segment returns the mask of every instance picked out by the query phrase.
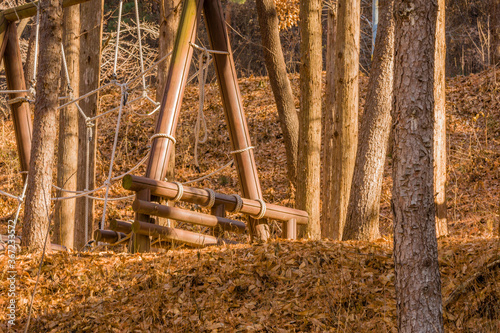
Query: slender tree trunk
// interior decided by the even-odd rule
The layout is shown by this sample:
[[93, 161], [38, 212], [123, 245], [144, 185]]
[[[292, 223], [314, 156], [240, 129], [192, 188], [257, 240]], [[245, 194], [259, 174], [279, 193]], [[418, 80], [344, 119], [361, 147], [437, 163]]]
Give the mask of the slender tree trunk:
[[301, 176], [297, 178], [297, 207], [307, 211], [309, 215], [309, 222], [307, 226], [307, 236], [312, 239], [317, 239], [321, 238], [320, 219], [320, 165], [321, 133], [321, 77], [322, 67], [321, 18], [322, 2], [318, 0], [300, 1], [301, 60], [300, 81], [301, 101], [299, 119], [300, 124], [299, 137], [297, 174]]
[[287, 75], [286, 66], [279, 34], [279, 21], [274, 0], [256, 0], [256, 5], [259, 21], [265, 60], [270, 82], [277, 108], [286, 149], [288, 178], [294, 184], [296, 184], [296, 175], [299, 123], [290, 82]]
[[326, 80], [325, 95], [326, 105], [322, 109], [322, 138], [323, 142], [322, 147], [322, 158], [323, 174], [321, 190], [321, 200], [323, 204], [321, 208], [321, 231], [322, 237], [333, 237], [335, 221], [333, 220], [332, 205], [330, 204], [332, 194], [334, 190], [334, 185], [332, 181], [333, 171], [333, 153], [334, 127], [334, 119], [333, 119], [335, 107], [335, 74], [334, 70], [335, 56], [336, 25], [337, 15], [337, 2], [332, 2], [327, 15], [327, 43], [326, 66]]
[[443, 332], [441, 288], [435, 225], [434, 176], [434, 163], [435, 81], [436, 31], [438, 8], [437, 2], [422, 0], [416, 0], [412, 2], [397, 2], [395, 8], [396, 31], [395, 40], [394, 97], [393, 109], [394, 129], [393, 195], [392, 204], [394, 216], [394, 241], [395, 281], [399, 332]]
[[357, 152], [350, 197], [347, 213], [346, 223], [343, 235], [343, 240], [353, 239], [358, 240], [373, 240], [379, 237], [379, 223], [380, 201], [384, 168], [388, 146], [389, 135], [391, 128], [391, 118], [393, 82], [394, 50], [394, 21], [393, 16], [394, 0], [379, 0], [380, 17], [373, 58], [364, 113], [361, 120], [359, 144]]
[[[93, 0], [80, 4], [81, 27], [80, 46], [80, 76], [79, 93], [82, 95], [98, 88], [100, 79], [100, 69], [102, 29], [102, 17], [104, 0]], [[79, 167], [77, 173], [77, 189], [81, 191], [87, 189], [93, 189], [95, 185], [95, 171], [97, 127], [97, 120], [88, 125], [83, 117], [79, 117], [78, 162]], [[76, 204], [75, 225], [75, 248], [79, 250], [85, 245], [85, 239], [89, 240], [92, 238], [94, 214], [94, 201], [85, 197], [77, 198]], [[84, 99], [79, 102], [81, 108], [88, 117], [96, 116], [99, 105], [99, 94], [97, 93]], [[84, 234], [87, 229], [87, 235]]]
[[445, 0], [437, 0], [438, 8], [436, 27], [435, 56], [434, 77], [434, 113], [435, 117], [434, 130], [434, 178], [435, 194], [434, 198], [436, 207], [436, 233], [437, 237], [448, 236], [447, 215], [446, 190], [446, 170], [447, 166], [446, 159], [446, 124], [445, 101], [445, 89], [446, 47], [445, 24]]
[[491, 11], [490, 15], [491, 45], [491, 53], [492, 61], [491, 63], [495, 65], [500, 63], [500, 1], [496, 0], [490, 0], [490, 7]]
[[62, 16], [62, 0], [46, 0], [39, 3], [41, 13], [39, 67], [39, 72], [37, 76], [37, 86], [33, 129], [34, 127], [26, 199], [25, 216], [22, 235], [24, 244], [30, 249], [39, 250], [43, 248], [46, 234], [49, 227], [49, 220], [51, 197], [52, 171], [55, 147], [56, 131], [56, 118], [58, 103], [59, 82], [61, 66]]
[[334, 65], [335, 85], [335, 108], [327, 111], [332, 113], [332, 117], [334, 121], [333, 140], [333, 150], [325, 153], [332, 155], [333, 172], [331, 180], [334, 187], [329, 201], [322, 203], [330, 206], [331, 214], [326, 223], [333, 223], [333, 234], [327, 234], [322, 236], [337, 239], [342, 239], [350, 192], [358, 137], [358, 96], [360, 33], [360, 0], [339, 0], [338, 4], [337, 27], [337, 33], [335, 45], [335, 61]]
[[36, 37], [36, 17], [35, 15], [33, 26], [31, 27], [27, 53], [26, 58], [23, 69], [25, 78], [25, 82], [27, 83], [27, 86], [31, 86], [33, 81], [34, 75], [34, 67], [35, 51], [36, 45], [35, 47]]
[[[74, 192], [77, 188], [78, 144], [78, 110], [74, 104], [60, 111], [59, 118], [59, 137], [58, 156], [57, 179], [57, 186]], [[78, 94], [79, 90], [79, 56], [80, 42], [79, 38], [80, 28], [80, 5], [75, 5], [64, 9], [63, 42], [70, 83], [66, 82], [64, 78], [62, 86], [63, 96], [69, 96], [70, 94]], [[65, 246], [72, 249], [74, 245], [75, 215], [75, 209], [76, 199], [68, 199], [57, 202], [55, 208], [55, 219], [54, 242]], [[72, 196], [72, 193], [58, 191], [58, 197]], [[62, 77], [65, 77], [64, 68], [62, 72]]]

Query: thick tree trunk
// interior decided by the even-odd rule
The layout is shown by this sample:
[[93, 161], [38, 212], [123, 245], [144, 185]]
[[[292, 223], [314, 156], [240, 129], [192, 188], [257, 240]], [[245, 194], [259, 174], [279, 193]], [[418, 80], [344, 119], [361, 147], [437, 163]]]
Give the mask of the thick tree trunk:
[[292, 90], [290, 82], [287, 75], [286, 66], [279, 34], [279, 21], [274, 0], [256, 0], [256, 5], [259, 21], [264, 55], [270, 82], [277, 108], [286, 149], [288, 178], [294, 184], [296, 184], [296, 177], [299, 122]]
[[441, 288], [435, 227], [434, 176], [434, 160], [435, 84], [436, 28], [438, 8], [437, 3], [424, 0], [417, 0], [412, 2], [397, 2], [395, 8], [396, 31], [395, 40], [394, 97], [393, 109], [394, 129], [393, 195], [392, 204], [394, 216], [394, 256], [396, 277], [395, 281], [399, 332], [443, 332]]
[[346, 223], [343, 235], [343, 240], [373, 240], [379, 237], [379, 222], [380, 200], [384, 168], [388, 146], [389, 135], [391, 128], [391, 118], [393, 82], [394, 50], [394, 21], [393, 16], [394, 0], [379, 0], [380, 17], [372, 64], [364, 113], [361, 120], [359, 141], [349, 203], [347, 212]]
[[[80, 5], [80, 14], [82, 18], [81, 23], [80, 50], [80, 65], [81, 71], [79, 88], [80, 96], [98, 88], [100, 79], [100, 58], [102, 31], [102, 17], [104, 0], [92, 0]], [[87, 127], [84, 117], [79, 117], [78, 162], [79, 167], [77, 174], [77, 189], [81, 191], [87, 189], [93, 189], [95, 185], [95, 167], [97, 128], [97, 121], [93, 126]], [[94, 201], [88, 198], [82, 197], [77, 199], [76, 203], [75, 226], [75, 249], [81, 249], [85, 244], [85, 240], [91, 239], [93, 230], [94, 210]], [[88, 117], [96, 116], [98, 108], [99, 94], [97, 93], [79, 102], [82, 109]], [[87, 168], [87, 155], [88, 157], [88, 171]], [[87, 236], [84, 234], [87, 229]]]
[[318, 0], [300, 1], [301, 58], [300, 81], [301, 101], [299, 119], [300, 124], [299, 137], [297, 173], [301, 177], [297, 177], [297, 207], [308, 212], [309, 216], [309, 222], [307, 226], [307, 237], [318, 240], [321, 236], [320, 221], [320, 167], [321, 132], [321, 77], [322, 67], [321, 18], [322, 2]]
[[338, 4], [337, 27], [337, 33], [335, 45], [335, 61], [334, 65], [335, 85], [335, 108], [327, 111], [332, 113], [332, 117], [334, 121], [333, 138], [333, 150], [325, 153], [333, 156], [332, 161], [333, 166], [331, 180], [333, 187], [329, 201], [323, 202], [324, 205], [332, 205], [329, 209], [331, 213], [329, 219], [331, 224], [333, 222], [332, 234], [322, 235], [329, 238], [342, 239], [354, 167], [358, 136], [358, 96], [360, 33], [360, 0], [339, 0]]
[[447, 166], [446, 159], [446, 128], [445, 95], [446, 42], [445, 29], [445, 0], [438, 0], [438, 16], [436, 26], [435, 57], [434, 76], [434, 114], [435, 118], [434, 129], [434, 176], [436, 215], [436, 233], [437, 237], [448, 236], [447, 215], [446, 190], [446, 170]]
[[[58, 156], [57, 179], [57, 186], [74, 192], [77, 188], [78, 144], [78, 110], [74, 104], [60, 111], [59, 118], [59, 137]], [[62, 86], [63, 96], [69, 96], [70, 92], [77, 95], [79, 91], [79, 60], [80, 42], [79, 38], [80, 30], [80, 5], [75, 5], [64, 9], [63, 42], [70, 83], [62, 79]], [[74, 245], [75, 215], [75, 209], [76, 199], [68, 199], [57, 202], [55, 209], [55, 218], [54, 243], [62, 245], [72, 249]], [[71, 196], [74, 194], [68, 192], [58, 191], [57, 197]], [[65, 77], [63, 68], [62, 77]]]
[[337, 2], [332, 2], [327, 15], [327, 34], [326, 75], [325, 98], [326, 105], [322, 109], [322, 168], [323, 166], [322, 174], [321, 199], [322, 203], [321, 212], [321, 231], [322, 237], [333, 237], [333, 233], [335, 222], [333, 219], [332, 205], [327, 203], [331, 202], [331, 197], [334, 189], [334, 185], [332, 181], [333, 171], [333, 161], [334, 119], [333, 119], [335, 107], [335, 75], [334, 73], [335, 53], [334, 49], [336, 37]]
[[49, 227], [49, 219], [51, 198], [52, 172], [56, 134], [56, 118], [58, 103], [59, 82], [61, 65], [62, 17], [62, 0], [46, 0], [39, 4], [41, 13], [39, 67], [37, 82], [36, 97], [33, 128], [34, 128], [26, 199], [25, 216], [22, 235], [24, 244], [30, 249], [39, 250], [43, 248], [46, 234]]

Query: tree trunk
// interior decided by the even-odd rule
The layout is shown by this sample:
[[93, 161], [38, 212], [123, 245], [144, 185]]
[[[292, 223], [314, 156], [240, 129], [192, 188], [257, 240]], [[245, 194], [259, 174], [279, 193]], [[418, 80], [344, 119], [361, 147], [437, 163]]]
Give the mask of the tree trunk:
[[330, 195], [330, 200], [322, 204], [331, 205], [330, 210], [331, 214], [326, 223], [333, 223], [332, 234], [322, 236], [341, 240], [342, 237], [348, 205], [357, 146], [358, 120], [358, 95], [360, 35], [360, 0], [338, 0], [337, 33], [335, 47], [336, 56], [334, 65], [335, 85], [335, 108], [327, 111], [331, 113], [334, 120], [333, 143], [333, 150], [325, 153], [332, 155], [333, 170], [331, 181], [333, 185], [333, 190]]
[[492, 64], [495, 65], [500, 63], [500, 1], [496, 0], [490, 0], [491, 2], [490, 7], [491, 11], [490, 15], [491, 45], [491, 50]]
[[321, 83], [322, 65], [321, 18], [322, 2], [318, 0], [300, 1], [301, 60], [300, 75], [300, 85], [301, 99], [299, 119], [300, 124], [299, 137], [297, 174], [301, 176], [297, 178], [297, 207], [308, 212], [309, 216], [309, 222], [307, 226], [307, 238], [316, 239], [321, 238], [320, 219], [320, 173], [321, 127]]
[[256, 5], [259, 21], [264, 55], [270, 82], [277, 108], [286, 149], [288, 178], [295, 186], [296, 177], [298, 141], [299, 123], [290, 82], [287, 75], [286, 66], [279, 34], [279, 21], [276, 10], [275, 4], [273, 0], [256, 0]]
[[[77, 188], [78, 144], [78, 119], [79, 115], [76, 105], [72, 105], [60, 111], [59, 118], [59, 137], [58, 156], [57, 179], [57, 186], [74, 192]], [[79, 90], [79, 54], [80, 42], [79, 38], [80, 30], [80, 5], [74, 5], [64, 9], [63, 42], [70, 83], [63, 80], [62, 88], [63, 96], [70, 96], [70, 94], [78, 94]], [[74, 245], [75, 217], [75, 209], [76, 199], [68, 199], [66, 200], [58, 201], [55, 207], [55, 218], [54, 243], [59, 244], [71, 249]], [[62, 191], [58, 191], [57, 197], [73, 196], [74, 194]], [[64, 68], [62, 72], [62, 77], [65, 77]]]
[[34, 67], [35, 53], [36, 45], [35, 47], [36, 37], [36, 16], [32, 19], [34, 19], [35, 24], [31, 27], [27, 53], [26, 58], [23, 69], [24, 71], [25, 81], [30, 88], [33, 82], [34, 74]]
[[[81, 67], [79, 90], [80, 95], [87, 93], [99, 87], [101, 58], [102, 18], [104, 0], [93, 0], [80, 4], [80, 16], [84, 18], [81, 22], [80, 51], [80, 69]], [[93, 126], [87, 127], [84, 117], [79, 117], [78, 162], [79, 167], [77, 174], [77, 189], [81, 191], [88, 189], [93, 189], [95, 185], [95, 167], [97, 128], [97, 123], [95, 120]], [[85, 197], [77, 198], [76, 204], [75, 225], [75, 249], [81, 249], [85, 244], [87, 238], [88, 241], [92, 237], [94, 214], [94, 201]], [[80, 107], [88, 117], [96, 116], [98, 108], [99, 94], [97, 93], [84, 99], [79, 102]]]
[[22, 235], [24, 244], [30, 249], [39, 250], [43, 248], [46, 234], [49, 227], [49, 221], [52, 178], [52, 169], [55, 149], [56, 129], [56, 118], [58, 103], [59, 82], [61, 65], [62, 17], [62, 0], [46, 0], [39, 3], [41, 20], [40, 33], [39, 71], [37, 77], [37, 85], [33, 128], [34, 128], [26, 199], [25, 216]]
[[391, 114], [393, 93], [394, 31], [394, 21], [393, 16], [394, 0], [379, 0], [380, 18], [373, 58], [364, 113], [361, 120], [359, 141], [349, 203], [347, 212], [346, 223], [343, 235], [343, 240], [373, 240], [379, 238], [379, 222], [380, 200], [384, 168], [388, 146], [389, 135], [391, 128]]
[[434, 114], [435, 118], [434, 129], [434, 178], [435, 194], [434, 198], [436, 207], [436, 233], [437, 237], [448, 236], [447, 215], [446, 190], [446, 124], [445, 101], [445, 87], [446, 47], [445, 24], [445, 0], [438, 0], [438, 9], [436, 27], [435, 56], [434, 77]]
[[393, 192], [392, 206], [394, 215], [394, 241], [395, 281], [399, 332], [443, 332], [441, 288], [435, 225], [434, 178], [434, 158], [435, 84], [436, 28], [438, 8], [437, 3], [424, 0], [416, 0], [412, 2], [397, 2], [395, 9], [396, 30], [395, 41], [394, 98], [393, 109], [394, 131]]
[[321, 233], [323, 237], [333, 237], [333, 233], [335, 221], [333, 220], [332, 205], [326, 203], [330, 203], [334, 185], [332, 181], [333, 171], [333, 141], [334, 129], [333, 110], [335, 110], [335, 74], [334, 70], [335, 54], [334, 49], [336, 37], [337, 2], [330, 2], [331, 8], [329, 8], [327, 16], [327, 43], [326, 66], [326, 79], [325, 96], [326, 104], [322, 111], [322, 138], [323, 142], [322, 147], [322, 158], [323, 174], [321, 190], [321, 200], [323, 204], [321, 208]]

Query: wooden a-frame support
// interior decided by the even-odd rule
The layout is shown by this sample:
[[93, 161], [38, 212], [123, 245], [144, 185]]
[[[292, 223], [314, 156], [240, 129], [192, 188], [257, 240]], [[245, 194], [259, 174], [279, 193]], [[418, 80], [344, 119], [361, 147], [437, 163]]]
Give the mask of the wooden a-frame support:
[[[237, 81], [237, 77], [222, 8], [220, 0], [185, 0], [165, 86], [164, 93], [156, 126], [155, 134], [165, 135], [154, 137], [145, 178], [161, 181], [165, 179], [170, 153], [173, 148], [176, 129], [181, 107], [184, 91], [187, 81], [197, 30], [203, 10], [207, 30], [212, 50], [216, 51], [213, 55], [216, 72], [232, 146], [243, 197], [250, 199], [262, 199], [262, 193], [249, 134], [243, 109], [243, 105]], [[256, 219], [249, 217], [249, 228], [252, 239], [265, 242], [269, 236], [269, 228], [265, 219]], [[136, 235], [133, 246], [135, 251], [149, 251], [150, 242], [149, 236], [143, 235]], [[137, 192], [136, 200], [142, 203], [154, 200], [150, 189], [146, 188]], [[145, 210], [139, 210], [136, 215], [136, 221], [154, 222], [149, 215], [144, 214]], [[223, 217], [225, 213], [224, 205], [219, 203], [212, 208], [212, 213]], [[288, 236], [293, 236], [296, 231], [290, 231]], [[136, 207], [142, 206], [136, 203]]]

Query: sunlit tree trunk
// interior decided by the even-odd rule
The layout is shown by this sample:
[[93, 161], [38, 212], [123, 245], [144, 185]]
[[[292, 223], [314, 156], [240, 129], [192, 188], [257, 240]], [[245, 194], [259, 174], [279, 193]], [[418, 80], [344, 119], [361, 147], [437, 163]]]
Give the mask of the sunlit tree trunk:
[[327, 17], [327, 33], [326, 72], [325, 101], [326, 106], [322, 108], [323, 113], [322, 118], [322, 168], [323, 166], [321, 193], [321, 199], [322, 203], [321, 210], [321, 231], [322, 237], [333, 237], [333, 232], [335, 223], [332, 212], [331, 197], [334, 190], [334, 185], [332, 181], [333, 173], [333, 155], [334, 125], [335, 95], [335, 78], [334, 71], [335, 55], [334, 48], [336, 36], [337, 1], [328, 3], [329, 7]]
[[393, 12], [394, 0], [379, 0], [380, 17], [373, 58], [364, 113], [361, 120], [359, 141], [349, 203], [347, 213], [346, 223], [343, 235], [343, 240], [355, 239], [360, 240], [373, 240], [379, 237], [379, 223], [380, 201], [384, 168], [388, 146], [389, 135], [391, 128], [391, 119], [393, 79], [394, 45], [394, 25]]
[[37, 82], [32, 145], [26, 198], [25, 213], [22, 235], [24, 245], [33, 250], [42, 250], [49, 225], [49, 218], [51, 207], [52, 171], [55, 147], [59, 83], [61, 66], [62, 16], [62, 0], [46, 0], [40, 2], [41, 23], [40, 32], [39, 70], [37, 77]]
[[445, 31], [445, 0], [438, 0], [438, 16], [436, 26], [434, 81], [434, 114], [435, 118], [434, 131], [434, 154], [435, 180], [434, 184], [435, 188], [436, 220], [436, 233], [437, 237], [448, 236], [446, 192], [446, 170], [447, 166], [446, 159], [446, 128], [445, 95], [446, 40]]
[[[57, 186], [74, 192], [77, 188], [78, 144], [78, 110], [74, 104], [60, 111], [59, 116], [59, 133], [57, 179]], [[65, 78], [61, 83], [63, 95], [68, 96], [72, 94], [78, 97], [79, 89], [79, 54], [80, 42], [79, 38], [80, 28], [80, 5], [75, 5], [64, 9], [63, 42], [70, 83], [68, 83], [65, 77], [64, 68], [60, 75]], [[74, 244], [75, 216], [75, 203], [76, 199], [68, 199], [66, 200], [58, 201], [55, 206], [55, 213], [54, 242], [73, 249]], [[73, 196], [73, 193], [58, 191], [57, 197]]]
[[296, 183], [297, 151], [298, 149], [298, 141], [299, 123], [292, 90], [287, 74], [279, 32], [279, 21], [274, 0], [256, 0], [256, 5], [259, 21], [265, 60], [271, 86], [276, 103], [285, 144], [287, 159], [287, 167], [289, 180], [294, 184]]
[[329, 201], [323, 202], [323, 205], [330, 205], [330, 218], [333, 224], [332, 233], [322, 236], [337, 239], [342, 239], [350, 192], [358, 138], [358, 96], [360, 33], [360, 0], [339, 0], [337, 12], [337, 34], [334, 48], [335, 52], [334, 74], [335, 78], [334, 86], [335, 92], [335, 108], [327, 111], [332, 113], [334, 122], [332, 151], [326, 153], [332, 155], [332, 173], [331, 180], [333, 187]]
[[[104, 0], [91, 0], [80, 5], [81, 24], [80, 43], [80, 83], [79, 87], [80, 95], [85, 94], [99, 87], [101, 58], [102, 24]], [[79, 141], [78, 156], [77, 189], [81, 191], [95, 188], [95, 170], [97, 134], [97, 120], [88, 125], [83, 117], [79, 117]], [[94, 210], [94, 200], [82, 197], [77, 199], [76, 203], [75, 226], [75, 248], [79, 250], [85, 245], [85, 239], [91, 240], [93, 230]], [[89, 117], [93, 117], [97, 115], [99, 100], [99, 92], [80, 101], [79, 104], [84, 113]], [[87, 229], [87, 236], [84, 234]]]
[[300, 125], [299, 134], [298, 157], [297, 176], [297, 207], [307, 211], [309, 215], [309, 222], [307, 226], [307, 236], [312, 239], [317, 239], [321, 238], [320, 219], [320, 157], [321, 135], [321, 77], [322, 65], [321, 18], [322, 2], [318, 0], [300, 1], [301, 60], [300, 75], [300, 86], [301, 98], [299, 120]]
[[392, 205], [394, 216], [394, 245], [395, 281], [399, 332], [443, 332], [441, 285], [437, 251], [435, 203], [434, 199], [435, 187], [434, 163], [435, 103], [436, 29], [438, 18], [438, 3], [425, 0], [416, 0], [412, 2], [396, 2], [395, 15], [396, 19], [393, 117], [394, 121], [393, 176], [393, 192]]

